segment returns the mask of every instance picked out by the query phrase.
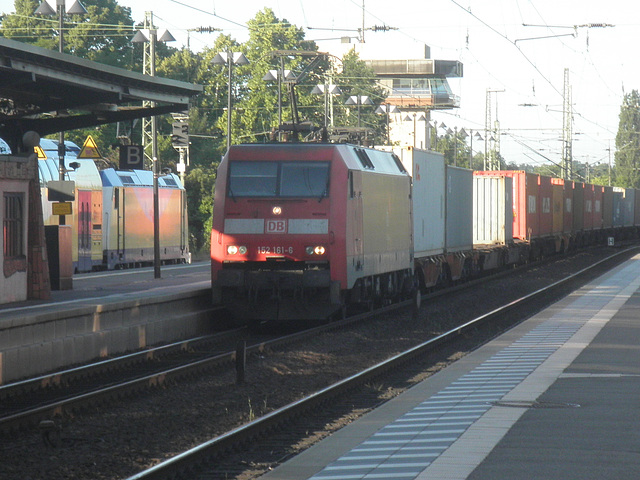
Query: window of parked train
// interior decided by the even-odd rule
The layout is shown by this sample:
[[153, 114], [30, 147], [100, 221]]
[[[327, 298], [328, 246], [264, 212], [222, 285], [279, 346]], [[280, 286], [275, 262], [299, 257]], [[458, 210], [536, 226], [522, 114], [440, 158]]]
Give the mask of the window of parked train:
[[275, 196], [286, 197], [322, 197], [328, 195], [329, 181], [329, 162], [271, 162], [237, 161], [230, 163], [229, 172], [229, 187], [228, 196], [233, 197], [271, 197]]

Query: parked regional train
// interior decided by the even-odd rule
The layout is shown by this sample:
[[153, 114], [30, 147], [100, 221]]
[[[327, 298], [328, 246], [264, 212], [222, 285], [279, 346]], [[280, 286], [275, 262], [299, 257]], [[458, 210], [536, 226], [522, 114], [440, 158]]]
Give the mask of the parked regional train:
[[211, 240], [213, 302], [226, 305], [241, 321], [323, 319], [344, 310], [346, 306], [383, 303], [409, 297], [417, 287], [422, 291], [479, 276], [485, 272], [591, 243], [637, 235], [640, 218], [640, 192], [560, 180], [520, 171], [477, 172], [447, 165], [442, 154], [409, 148], [384, 151], [345, 144], [257, 144], [231, 146], [218, 168]]
[[[75, 199], [72, 203], [72, 215], [66, 216], [66, 224], [72, 226], [72, 258], [75, 272], [88, 272], [94, 270], [128, 268], [153, 264], [153, 173], [145, 170], [116, 170], [112, 168], [99, 171], [93, 159], [76, 158], [81, 149], [74, 142], [66, 141], [65, 165], [67, 170], [65, 179], [75, 181]], [[160, 250], [162, 263], [189, 263], [187, 208], [185, 191], [177, 175], [169, 174], [158, 177], [159, 190]], [[58, 219], [52, 212], [52, 202], [48, 201], [47, 181], [59, 179], [58, 164], [58, 142], [50, 139], [41, 139], [40, 145], [47, 158], [38, 160], [41, 185], [44, 221], [45, 225], [58, 225]], [[75, 162], [75, 169], [70, 166]]]

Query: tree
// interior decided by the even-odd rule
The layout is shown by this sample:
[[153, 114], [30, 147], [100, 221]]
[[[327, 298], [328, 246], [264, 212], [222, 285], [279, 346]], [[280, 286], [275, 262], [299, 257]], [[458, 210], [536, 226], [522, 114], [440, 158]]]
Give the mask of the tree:
[[630, 188], [640, 188], [640, 96], [637, 90], [634, 90], [630, 93], [625, 95], [620, 111], [618, 132], [616, 136], [616, 150], [615, 154], [616, 178], [615, 185]]
[[[130, 42], [133, 35], [132, 27], [131, 8], [121, 6], [114, 0], [84, 0], [83, 4], [87, 11], [87, 15], [64, 15], [64, 51], [79, 57], [123, 68], [131, 68], [133, 47]], [[40, 4], [41, 0], [15, 0], [14, 4], [16, 13], [7, 15], [3, 20], [0, 34], [6, 37], [57, 51], [59, 47], [59, 24], [57, 15], [53, 17], [42, 16], [38, 17], [34, 13]]]
[[[141, 70], [140, 62], [136, 64], [134, 50], [142, 48], [133, 46], [130, 41], [133, 35], [131, 12], [130, 8], [119, 6], [115, 0], [83, 0], [83, 5], [87, 11], [87, 15], [64, 15], [64, 39], [63, 46], [64, 52], [82, 58], [127, 69]], [[51, 17], [34, 15], [42, 0], [14, 0], [15, 14], [6, 15], [3, 19], [0, 35], [16, 40], [57, 51], [59, 47], [59, 23], [57, 15]], [[117, 142], [117, 132], [129, 128], [124, 125], [111, 124], [93, 128], [79, 129], [67, 133], [66, 138], [81, 145], [90, 133], [100, 147], [102, 155], [108, 158], [109, 162], [117, 164], [118, 152], [109, 148]], [[168, 50], [159, 47], [159, 55]], [[72, 2], [67, 0], [67, 7]]]
[[[238, 102], [239, 116], [240, 121], [237, 127], [238, 141], [264, 141], [269, 139], [269, 135], [272, 130], [279, 127], [279, 108], [282, 114], [283, 123], [291, 122], [293, 118], [292, 95], [295, 95], [298, 116], [300, 121], [313, 119], [315, 109], [309, 107], [317, 106], [319, 100], [310, 95], [311, 87], [320, 82], [321, 77], [328, 67], [328, 61], [321, 61], [315, 68], [305, 72], [305, 69], [315, 57], [307, 52], [317, 52], [317, 45], [313, 42], [304, 40], [304, 30], [283, 19], [278, 19], [270, 8], [265, 8], [248, 22], [250, 34], [244, 50], [251, 64], [244, 71], [250, 73], [243, 78], [245, 91], [251, 95], [243, 95]], [[278, 105], [277, 81], [270, 84], [262, 78], [271, 70], [280, 72], [281, 68], [289, 71], [296, 78], [295, 83], [285, 81], [281, 82], [281, 101]], [[305, 75], [301, 81], [300, 76], [304, 71]]]
[[[386, 92], [377, 82], [375, 73], [360, 57], [353, 48], [343, 56], [342, 63], [342, 70], [336, 77], [336, 82], [346, 96], [344, 100], [351, 96], [368, 96], [374, 105], [360, 105], [360, 123], [361, 127], [373, 129], [375, 144], [383, 144], [386, 140], [386, 118], [382, 115], [376, 115], [375, 110], [376, 106], [382, 104], [386, 99]], [[358, 123], [357, 107], [341, 107], [336, 109], [334, 117], [334, 124], [341, 126], [357, 127]]]
[[214, 168], [202, 166], [196, 166], [189, 169], [185, 182], [185, 189], [187, 193], [187, 201], [189, 224], [189, 243], [190, 251], [196, 253], [200, 251], [206, 251], [210, 243], [210, 234], [212, 227], [213, 195], [216, 176], [216, 171]]

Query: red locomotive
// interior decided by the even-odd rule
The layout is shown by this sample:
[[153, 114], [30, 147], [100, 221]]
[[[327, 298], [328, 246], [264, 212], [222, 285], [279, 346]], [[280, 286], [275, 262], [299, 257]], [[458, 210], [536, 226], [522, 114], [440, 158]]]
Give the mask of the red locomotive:
[[442, 154], [410, 148], [382, 151], [352, 145], [303, 143], [297, 144], [261, 144], [232, 146], [218, 168], [211, 245], [213, 300], [226, 305], [242, 321], [325, 319], [355, 304], [368, 307], [407, 298], [416, 290], [425, 291], [480, 276], [486, 272], [592, 244], [609, 244], [638, 237], [640, 222], [640, 191], [565, 181], [522, 171], [476, 172], [446, 165]]
[[242, 319], [286, 319], [327, 318], [350, 303], [369, 304], [375, 300], [390, 301], [411, 291], [413, 268], [411, 206], [411, 178], [398, 158], [392, 153], [343, 144], [265, 144], [232, 146], [218, 167], [211, 242], [213, 302], [227, 304]]

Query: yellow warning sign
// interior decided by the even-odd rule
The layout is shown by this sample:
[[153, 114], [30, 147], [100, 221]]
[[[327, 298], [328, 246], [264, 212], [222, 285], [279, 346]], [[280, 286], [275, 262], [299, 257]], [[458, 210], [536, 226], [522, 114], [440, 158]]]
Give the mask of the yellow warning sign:
[[39, 145], [34, 147], [34, 150], [37, 155], [37, 157], [39, 160], [43, 160], [47, 159], [47, 157], [43, 149], [42, 149]]
[[72, 203], [68, 202], [59, 202], [57, 203], [52, 203], [52, 211], [53, 215], [60, 215], [62, 216], [67, 215], [71, 215], [72, 213]]
[[97, 159], [102, 158], [98, 150], [97, 144], [94, 140], [90, 134], [85, 141], [80, 152], [77, 156], [77, 158], [88, 159]]

